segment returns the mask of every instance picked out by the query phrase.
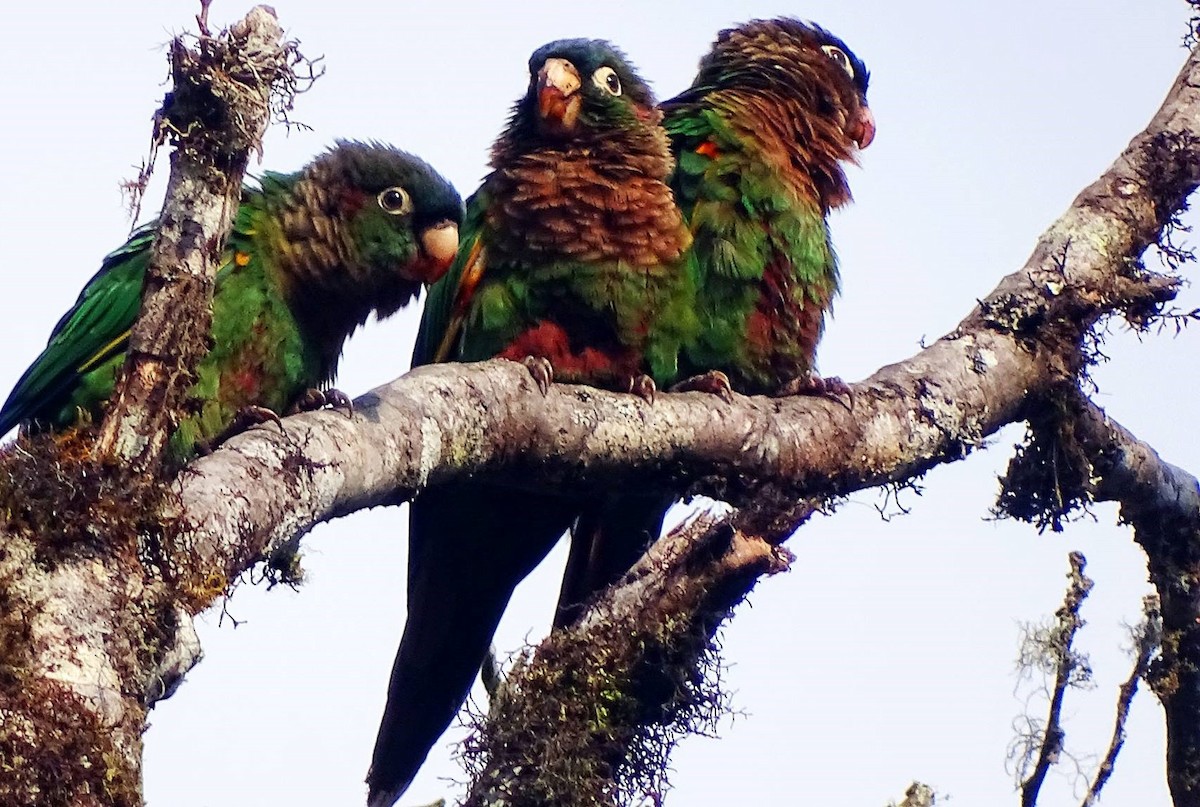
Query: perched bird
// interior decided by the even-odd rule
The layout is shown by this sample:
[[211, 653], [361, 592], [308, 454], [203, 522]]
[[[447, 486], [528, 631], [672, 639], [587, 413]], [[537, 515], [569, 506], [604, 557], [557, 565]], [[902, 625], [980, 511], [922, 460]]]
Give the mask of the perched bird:
[[[876, 126], [866, 99], [869, 75], [864, 63], [839, 39], [818, 26], [784, 18], [753, 21], [720, 33], [690, 88], [660, 106], [678, 165], [670, 182], [694, 238], [688, 262], [697, 279], [698, 335], [682, 346], [680, 374], [692, 377], [679, 388], [777, 395], [839, 391], [842, 383], [815, 374], [815, 356], [825, 317], [838, 290], [838, 267], [826, 220], [827, 213], [852, 198], [842, 166], [873, 141]], [[618, 497], [589, 507], [575, 526], [555, 624], [572, 623], [590, 596], [619, 579], [658, 535], [672, 497]]]
[[[548, 362], [556, 379], [648, 394], [676, 378], [678, 349], [695, 334], [694, 287], [683, 263], [690, 237], [666, 181], [674, 165], [653, 96], [621, 53], [604, 41], [576, 39], [555, 42], [538, 49], [529, 60], [530, 84], [492, 150], [491, 172], [468, 204], [458, 258], [446, 277], [430, 291], [413, 364], [505, 357], [529, 362], [541, 386], [549, 382]], [[580, 500], [466, 480], [427, 489], [411, 504], [407, 621], [390, 680], [388, 699], [368, 776], [371, 806], [391, 805], [408, 786], [430, 749], [463, 703], [515, 585], [547, 554], [578, 512]]]
[[814, 374], [816, 347], [838, 286], [838, 267], [825, 216], [852, 199], [842, 166], [873, 141], [876, 125], [866, 99], [869, 76], [865, 66], [841, 40], [817, 26], [786, 18], [751, 22], [722, 32], [702, 62], [692, 87], [662, 105], [678, 166], [671, 183], [695, 239], [690, 259], [700, 278], [697, 305], [701, 326], [697, 338], [685, 346], [681, 360], [685, 373], [724, 372], [738, 392], [776, 394], [821, 391], [825, 384]]
[[[345, 340], [373, 312], [382, 319], [416, 297], [422, 285], [440, 279], [453, 260], [464, 207], [456, 190], [424, 161], [390, 146], [342, 141], [295, 174], [265, 173], [257, 188], [246, 186], [214, 285], [211, 349], [200, 363], [188, 395], [187, 414], [170, 440], [173, 457], [185, 459], [227, 430], [239, 412], [253, 406], [281, 413], [307, 391], [332, 381]], [[125, 245], [107, 256], [74, 305], [55, 326], [46, 348], [19, 380], [0, 411], [0, 435], [17, 425], [58, 430], [99, 415], [111, 394], [137, 312], [156, 222], [137, 229]]]

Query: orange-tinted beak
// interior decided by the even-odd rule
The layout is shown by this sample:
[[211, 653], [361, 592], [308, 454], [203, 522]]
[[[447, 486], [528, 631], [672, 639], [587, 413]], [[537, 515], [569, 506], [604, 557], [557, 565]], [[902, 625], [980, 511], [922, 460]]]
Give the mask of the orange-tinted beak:
[[566, 133], [572, 130], [579, 113], [582, 98], [578, 93], [581, 83], [578, 71], [572, 63], [562, 58], [553, 57], [546, 60], [537, 75], [537, 87], [538, 111], [543, 129], [551, 132]]
[[428, 284], [434, 283], [444, 275], [454, 261], [458, 245], [458, 227], [453, 221], [444, 220], [425, 229], [419, 235], [424, 260], [419, 262], [418, 276], [412, 279]]
[[861, 150], [868, 147], [875, 137], [876, 129], [874, 117], [869, 107], [862, 105], [859, 109], [851, 123], [848, 133]]

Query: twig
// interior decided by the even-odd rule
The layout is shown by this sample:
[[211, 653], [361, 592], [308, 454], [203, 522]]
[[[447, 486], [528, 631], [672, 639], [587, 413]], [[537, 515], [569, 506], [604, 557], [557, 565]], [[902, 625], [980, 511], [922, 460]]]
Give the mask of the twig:
[[200, 0], [201, 12], [196, 16], [196, 20], [200, 34], [206, 37], [212, 35], [208, 26], [208, 15], [212, 0]]
[[1144, 620], [1134, 631], [1136, 657], [1133, 669], [1129, 677], [1119, 689], [1114, 729], [1110, 746], [1082, 803], [1082, 807], [1089, 807], [1095, 803], [1113, 771], [1116, 759], [1126, 738], [1125, 727], [1131, 703], [1137, 691], [1139, 680], [1148, 673], [1151, 660], [1160, 645], [1162, 632], [1162, 616], [1158, 595], [1147, 595], [1143, 601]]
[[1069, 555], [1070, 571], [1068, 577], [1070, 581], [1063, 604], [1056, 613], [1057, 624], [1050, 638], [1049, 649], [1055, 654], [1057, 662], [1056, 678], [1046, 726], [1037, 761], [1032, 774], [1021, 785], [1022, 796], [1021, 801], [1022, 807], [1032, 807], [1036, 805], [1039, 792], [1049, 768], [1058, 761], [1062, 751], [1065, 737], [1061, 724], [1061, 713], [1066, 690], [1072, 683], [1079, 659], [1072, 651], [1072, 645], [1076, 632], [1084, 623], [1078, 613], [1093, 584], [1085, 575], [1086, 560], [1082, 553], [1073, 552]]

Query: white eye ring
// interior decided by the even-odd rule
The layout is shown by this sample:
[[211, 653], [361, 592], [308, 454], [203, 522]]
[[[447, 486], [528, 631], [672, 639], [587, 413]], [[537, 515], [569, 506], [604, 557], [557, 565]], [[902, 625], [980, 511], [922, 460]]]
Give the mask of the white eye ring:
[[379, 206], [386, 212], [393, 215], [405, 215], [412, 211], [412, 200], [407, 191], [402, 186], [393, 186], [379, 193], [377, 198]]
[[622, 92], [621, 82], [614, 69], [608, 66], [602, 66], [593, 73], [592, 80], [599, 87], [606, 92], [614, 96], [620, 96]]
[[842, 68], [852, 79], [855, 78], [854, 68], [847, 54], [841, 49], [832, 45], [827, 45], [820, 47], [823, 53]]

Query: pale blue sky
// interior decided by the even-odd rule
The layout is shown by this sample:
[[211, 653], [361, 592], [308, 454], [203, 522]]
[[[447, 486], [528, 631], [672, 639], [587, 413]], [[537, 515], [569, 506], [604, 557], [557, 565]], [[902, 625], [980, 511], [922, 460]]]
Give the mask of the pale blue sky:
[[[850, 177], [858, 203], [833, 219], [845, 284], [820, 356], [823, 371], [856, 381], [949, 329], [1004, 275], [1022, 264], [1040, 233], [1147, 122], [1182, 64], [1187, 5], [1181, 0], [1018, 0], [1001, 5], [930, 0], [918, 2], [459, 3], [276, 0], [281, 22], [328, 71], [293, 113], [312, 131], [270, 131], [263, 165], [290, 171], [338, 137], [387, 140], [424, 156], [469, 194], [485, 170], [486, 150], [525, 83], [525, 61], [534, 47], [561, 36], [605, 37], [623, 47], [663, 98], [685, 87], [715, 31], [735, 21], [787, 13], [820, 22], [843, 38], [869, 65], [878, 136]], [[1128, 674], [1123, 623], [1135, 621], [1146, 585], [1143, 559], [1109, 506], [1060, 536], [986, 518], [1017, 430], [1008, 430], [985, 451], [929, 474], [910, 514], [884, 523], [873, 509], [881, 497], [866, 492], [800, 532], [789, 545], [798, 557], [792, 572], [764, 582], [724, 634], [726, 681], [741, 715], [722, 725], [720, 740], [690, 738], [676, 754], [671, 803], [681, 805], [776, 804], [883, 805], [917, 777], [970, 807], [1015, 803], [1004, 761], [1013, 718], [1025, 707], [1013, 669], [1019, 623], [1052, 613], [1061, 596], [1068, 550], [1085, 551], [1095, 583], [1081, 648], [1092, 654], [1098, 687], [1069, 701], [1068, 747], [1081, 756], [1100, 754], [1107, 742], [1116, 685]], [[206, 658], [175, 697], [154, 710], [146, 740], [146, 789], [149, 805], [357, 805], [404, 613], [405, 511], [390, 507], [318, 528], [306, 541], [309, 582], [299, 593], [244, 586], [228, 606], [242, 627], [201, 620]], [[0, 105], [5, 111], [0, 233], [8, 258], [0, 323], [0, 392], [13, 384], [105, 252], [119, 244], [129, 227], [117, 188], [143, 156], [167, 71], [163, 43], [189, 25], [198, 3], [119, 0], [112, 3], [9, 4], [0, 14]], [[1117, 324], [1105, 350], [1113, 360], [1096, 370], [1101, 404], [1177, 464], [1200, 472], [1200, 445], [1193, 420], [1199, 335], [1133, 337]], [[1145, 691], [1134, 705], [1129, 741], [1103, 803], [1136, 806], [1165, 804], [1161, 710]], [[351, 340], [338, 386], [354, 396], [405, 371], [417, 314], [413, 309]], [[521, 591], [500, 636], [507, 651], [545, 631], [563, 557], [561, 548]], [[415, 806], [458, 791], [441, 777], [462, 777], [442, 744], [402, 803]], [[1042, 807], [1079, 803], [1070, 778], [1051, 775]], [[249, 5], [217, 0], [210, 15], [216, 25], [239, 18]], [[145, 209], [159, 205], [165, 161]], [[1180, 304], [1200, 305], [1190, 288]]]

